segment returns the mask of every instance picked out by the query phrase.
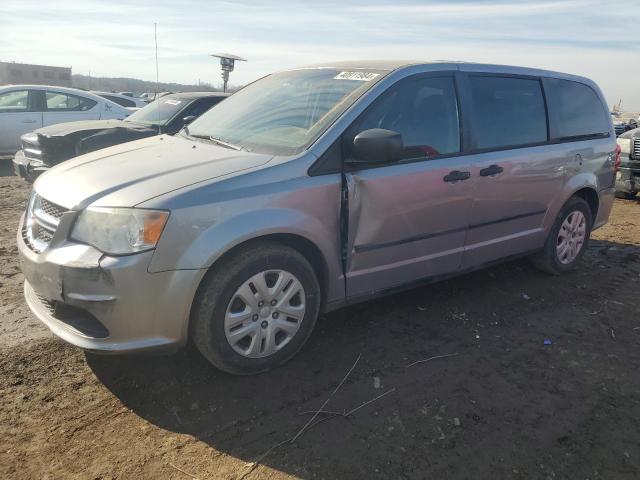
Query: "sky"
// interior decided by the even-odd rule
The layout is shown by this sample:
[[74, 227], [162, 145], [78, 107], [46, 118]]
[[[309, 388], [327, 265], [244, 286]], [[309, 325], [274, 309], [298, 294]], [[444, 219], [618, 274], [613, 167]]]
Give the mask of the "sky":
[[70, 1], [0, 0], [0, 60], [73, 67], [73, 73], [155, 80], [154, 21], [158, 26], [159, 81], [193, 84], [201, 81], [219, 85], [221, 81], [218, 62], [207, 55], [219, 51], [233, 53], [249, 60], [237, 64], [229, 83], [236, 85], [244, 84], [271, 72], [312, 63], [359, 59], [452, 60], [528, 66], [584, 75], [597, 81], [611, 106], [621, 100], [624, 110], [640, 111], [640, 0], [597, 1], [577, 0], [486, 1], [480, 0], [367, 1], [269, 0], [244, 1], [188, 0]]

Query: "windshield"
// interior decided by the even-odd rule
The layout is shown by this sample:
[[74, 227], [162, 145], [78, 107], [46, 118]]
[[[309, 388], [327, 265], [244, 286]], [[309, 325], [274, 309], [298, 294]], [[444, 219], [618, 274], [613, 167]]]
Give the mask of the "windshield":
[[345, 71], [337, 69], [319, 68], [284, 72], [271, 75], [245, 87], [198, 118], [188, 128], [188, 134], [195, 137], [208, 138], [234, 145], [245, 150], [276, 155], [294, 155], [307, 148], [365, 91], [382, 78], [385, 72], [377, 70], [361, 70]]
[[192, 100], [190, 99], [181, 99], [171, 95], [167, 95], [149, 104], [138, 110], [126, 118], [126, 121], [148, 125], [152, 125], [161, 126], [166, 124]]

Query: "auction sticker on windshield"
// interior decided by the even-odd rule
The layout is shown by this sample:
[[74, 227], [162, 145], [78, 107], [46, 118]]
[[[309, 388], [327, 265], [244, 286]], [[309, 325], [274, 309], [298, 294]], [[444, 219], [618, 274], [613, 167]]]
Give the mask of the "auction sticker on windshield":
[[367, 72], [354, 71], [350, 72], [348, 71], [344, 71], [332, 78], [335, 79], [350, 80], [359, 81], [370, 81], [374, 79], [381, 74], [377, 73]]

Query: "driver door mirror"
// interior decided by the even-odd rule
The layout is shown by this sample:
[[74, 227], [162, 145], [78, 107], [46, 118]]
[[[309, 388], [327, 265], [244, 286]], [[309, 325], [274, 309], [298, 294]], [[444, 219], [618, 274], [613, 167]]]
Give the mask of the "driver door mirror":
[[379, 164], [392, 163], [403, 159], [404, 149], [401, 133], [389, 130], [376, 128], [363, 131], [356, 136], [353, 141], [353, 151], [355, 159], [350, 162], [354, 165], [361, 164]]

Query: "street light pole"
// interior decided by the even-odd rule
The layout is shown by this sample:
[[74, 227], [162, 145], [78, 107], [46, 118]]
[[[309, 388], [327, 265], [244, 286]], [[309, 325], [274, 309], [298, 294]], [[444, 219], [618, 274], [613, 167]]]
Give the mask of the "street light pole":
[[238, 56], [226, 53], [215, 53], [209, 55], [220, 59], [221, 72], [221, 76], [223, 80], [223, 91], [226, 92], [228, 84], [229, 77], [229, 73], [233, 71], [235, 65], [235, 61], [247, 61], [247, 60]]

